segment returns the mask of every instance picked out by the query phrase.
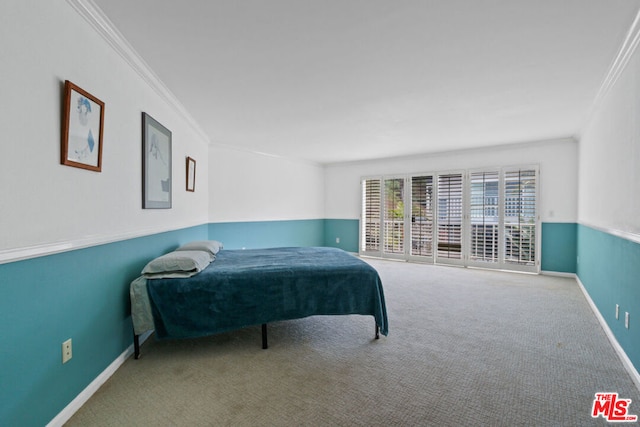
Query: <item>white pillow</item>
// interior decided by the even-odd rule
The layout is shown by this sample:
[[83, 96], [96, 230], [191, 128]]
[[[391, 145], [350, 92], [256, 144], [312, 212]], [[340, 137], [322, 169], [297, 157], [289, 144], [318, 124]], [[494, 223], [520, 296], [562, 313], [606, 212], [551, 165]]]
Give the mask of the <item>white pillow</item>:
[[215, 257], [210, 253], [203, 251], [188, 251], [184, 250], [171, 252], [154, 259], [147, 264], [142, 271], [143, 276], [150, 278], [190, 277], [198, 273], [208, 266]]
[[176, 249], [176, 251], [205, 251], [215, 256], [223, 247], [223, 243], [213, 240], [208, 240], [204, 241], [194, 241], [183, 245]]

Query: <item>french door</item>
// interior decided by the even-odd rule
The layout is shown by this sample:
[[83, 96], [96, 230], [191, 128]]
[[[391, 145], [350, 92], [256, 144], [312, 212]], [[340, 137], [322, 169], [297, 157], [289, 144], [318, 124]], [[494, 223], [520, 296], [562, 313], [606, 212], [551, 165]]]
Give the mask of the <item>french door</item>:
[[464, 221], [464, 197], [463, 172], [437, 174], [437, 194], [438, 198], [437, 211], [436, 235], [437, 247], [436, 262], [451, 264], [464, 264], [464, 254], [463, 249], [464, 237], [463, 233]]
[[538, 171], [536, 166], [482, 170], [458, 171], [439, 173], [364, 178], [362, 182], [363, 205], [360, 238], [360, 253], [366, 255], [449, 264], [539, 272], [539, 237], [540, 231], [537, 212], [538, 190]]
[[500, 171], [471, 171], [469, 175], [469, 223], [467, 234], [469, 242], [469, 254], [468, 261], [469, 265], [486, 266], [497, 266], [500, 260], [500, 242], [503, 236], [501, 225]]
[[503, 259], [508, 268], [529, 271], [539, 271], [539, 258], [540, 234], [539, 217], [537, 212], [538, 186], [539, 179], [537, 169], [513, 169], [505, 171], [503, 189], [504, 212], [503, 224], [504, 234], [503, 245], [504, 255]]
[[382, 227], [383, 232], [382, 241], [382, 252], [385, 257], [394, 258], [405, 258], [405, 177], [389, 177], [383, 179], [383, 195], [382, 193], [383, 207], [382, 216], [383, 220]]
[[410, 244], [408, 258], [419, 260], [429, 260], [433, 259], [434, 253], [434, 234], [435, 216], [434, 192], [435, 186], [433, 175], [417, 175], [409, 177], [410, 187], [410, 195], [409, 240]]
[[434, 186], [433, 175], [423, 176], [401, 176], [366, 178], [362, 180], [362, 207], [360, 238], [360, 253], [364, 255], [379, 256], [390, 258], [403, 259], [407, 258], [433, 260], [434, 252]]

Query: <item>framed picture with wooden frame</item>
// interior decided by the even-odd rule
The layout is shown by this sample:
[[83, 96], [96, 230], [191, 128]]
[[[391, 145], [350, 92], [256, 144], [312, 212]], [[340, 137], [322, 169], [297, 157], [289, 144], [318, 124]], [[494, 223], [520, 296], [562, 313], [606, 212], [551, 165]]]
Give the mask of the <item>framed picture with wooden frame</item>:
[[142, 169], [143, 173], [143, 209], [164, 209], [171, 208], [172, 200], [172, 135], [170, 131], [154, 119], [149, 115], [143, 112], [142, 115], [142, 149], [143, 165]]
[[61, 144], [61, 164], [94, 171], [101, 172], [102, 163], [104, 115], [105, 103], [66, 79], [64, 89], [63, 118]]
[[195, 190], [196, 164], [196, 160], [190, 157], [186, 157], [186, 191], [190, 192], [194, 192]]

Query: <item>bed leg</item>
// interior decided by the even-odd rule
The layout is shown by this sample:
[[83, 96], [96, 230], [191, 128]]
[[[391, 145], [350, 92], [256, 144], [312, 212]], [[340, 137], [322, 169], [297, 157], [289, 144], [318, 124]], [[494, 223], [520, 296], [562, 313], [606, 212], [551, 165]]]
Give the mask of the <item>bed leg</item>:
[[140, 350], [139, 335], [138, 335], [134, 333], [134, 357], [135, 359], [139, 359], [140, 354]]
[[267, 335], [267, 325], [268, 324], [264, 323], [262, 325], [262, 349], [266, 349], [268, 348]]
[[378, 324], [376, 322], [375, 329], [375, 339], [379, 339], [379, 333], [380, 329]]

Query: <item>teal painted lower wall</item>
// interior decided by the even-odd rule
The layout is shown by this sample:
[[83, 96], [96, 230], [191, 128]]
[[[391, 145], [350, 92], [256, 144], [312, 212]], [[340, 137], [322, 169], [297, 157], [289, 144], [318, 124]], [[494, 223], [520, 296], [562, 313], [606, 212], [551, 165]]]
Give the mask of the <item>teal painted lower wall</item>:
[[358, 253], [359, 249], [359, 220], [355, 219], [324, 219], [324, 246], [331, 247], [336, 247], [352, 253]]
[[[582, 225], [577, 225], [577, 252], [578, 256], [577, 273], [580, 280], [617, 340], [634, 366], [636, 370], [640, 370], [640, 244]], [[624, 325], [624, 312], [630, 312], [630, 328], [626, 329]], [[620, 313], [619, 320], [615, 318], [615, 304], [620, 305]]]
[[[132, 344], [132, 329], [129, 298], [129, 283], [137, 276], [148, 261], [190, 240], [202, 240], [208, 237], [207, 225], [195, 227], [107, 244], [0, 265], [0, 325], [3, 344], [0, 351], [0, 426], [43, 426], [56, 416], [101, 373]], [[61, 364], [61, 343], [69, 338], [73, 340], [73, 358], [66, 364]]]
[[297, 246], [323, 246], [340, 248], [349, 252], [358, 253], [359, 227], [359, 220], [347, 219], [319, 219], [315, 220], [296, 220], [274, 221], [209, 223], [209, 238], [221, 241], [226, 249], [231, 249]]
[[[52, 255], [0, 265], [0, 321], [3, 338], [14, 345], [0, 347], [1, 378], [0, 397], [0, 425], [44, 425], [60, 412], [121, 354], [133, 342], [128, 291], [129, 284], [148, 261], [190, 240], [213, 239], [222, 241], [227, 249], [276, 247], [281, 246], [325, 246], [338, 247], [350, 252], [358, 252], [359, 220], [349, 219], [303, 220], [215, 223]], [[617, 303], [636, 320], [640, 314], [632, 310], [640, 306], [640, 245], [573, 223], [542, 223], [542, 270], [572, 273], [576, 272], [635, 366], [640, 366], [640, 328], [624, 329], [624, 320], [615, 320], [613, 307]], [[73, 359], [64, 366], [61, 362], [61, 342], [73, 338]]]
[[576, 269], [577, 249], [576, 245], [577, 239], [577, 223], [542, 223], [541, 232], [541, 270], [545, 271], [569, 273], [576, 273]]
[[297, 220], [275, 221], [243, 222], [209, 223], [208, 228], [209, 238], [223, 243], [225, 249], [231, 249], [300, 246], [322, 246], [324, 242], [324, 219], [315, 220]]

